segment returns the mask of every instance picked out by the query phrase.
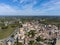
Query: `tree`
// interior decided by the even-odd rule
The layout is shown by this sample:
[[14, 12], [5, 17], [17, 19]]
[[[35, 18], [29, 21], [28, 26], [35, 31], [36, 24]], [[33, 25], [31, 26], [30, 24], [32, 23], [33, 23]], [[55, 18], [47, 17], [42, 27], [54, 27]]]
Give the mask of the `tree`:
[[18, 45], [18, 36], [16, 40], [17, 40], [17, 43], [16, 44]]
[[7, 29], [9, 27], [7, 26], [4, 26], [0, 28], [4, 29]]
[[31, 30], [28, 32], [28, 36], [32, 35], [30, 36], [33, 37], [35, 36], [35, 30]]
[[14, 36], [15, 35], [11, 35], [12, 39]]
[[33, 45], [34, 44], [34, 40], [30, 40], [32, 41], [29, 41], [29, 45]]
[[40, 38], [42, 37], [38, 36], [36, 39], [37, 42], [42, 41], [44, 40]]

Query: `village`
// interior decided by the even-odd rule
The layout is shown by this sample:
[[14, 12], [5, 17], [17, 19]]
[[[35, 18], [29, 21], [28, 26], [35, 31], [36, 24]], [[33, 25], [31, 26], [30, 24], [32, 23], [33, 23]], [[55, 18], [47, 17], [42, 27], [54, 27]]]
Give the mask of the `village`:
[[[48, 24], [50, 25], [45, 25], [38, 22], [39, 21], [34, 21], [32, 22], [26, 22], [23, 24], [22, 25], [21, 29], [20, 27], [19, 29], [16, 33], [15, 35], [14, 33], [14, 37], [13, 37], [15, 41], [14, 43], [16, 43], [13, 45], [20, 45], [20, 44], [17, 43], [21, 43], [21, 45], [38, 45], [42, 44], [40, 45], [56, 45], [56, 38], [57, 40], [60, 36], [60, 30], [57, 29], [59, 28], [54, 25], [52, 25]], [[12, 42], [8, 41], [7, 44], [8, 45], [12, 45]], [[20, 23], [22, 23], [21, 21]]]
[[[10, 21], [10, 22], [6, 21], [4, 22], [5, 26], [7, 26], [10, 27], [11, 25], [13, 25], [12, 27], [16, 29], [14, 29], [15, 31], [14, 30], [12, 34], [10, 34], [8, 37], [0, 40], [0, 43], [1, 45], [59, 45], [60, 42], [59, 39], [60, 40], [60, 31], [59, 28], [56, 25], [53, 24], [43, 24], [41, 23], [37, 20], [35, 21], [34, 19], [33, 21], [25, 21], [25, 22], [22, 22], [21, 20], [19, 20], [15, 22], [14, 21]], [[16, 24], [18, 24], [16, 25]], [[14, 25], [13, 24], [14, 24]], [[9, 26], [8, 25], [9, 25]], [[18, 26], [19, 25], [19, 26]], [[59, 41], [59, 42], [58, 41]]]
[[[42, 45], [45, 45], [46, 42], [46, 45], [50, 45], [49, 44], [50, 43], [52, 43], [56, 44], [56, 40], [55, 42], [53, 42], [55, 38], [56, 39], [60, 37], [60, 30], [57, 29], [59, 28], [54, 25], [49, 25], [51, 24], [47, 25], [41, 24], [37, 21], [35, 22], [24, 22], [26, 23], [22, 24], [22, 28], [20, 28], [20, 29], [17, 33], [14, 38], [16, 38], [14, 39], [18, 38], [18, 42], [20, 42], [24, 45], [29, 45], [30, 41], [34, 41], [33, 42], [33, 45], [35, 45], [34, 43], [38, 43], [36, 42], [42, 43]], [[40, 42], [40, 41], [41, 41], [42, 42]], [[31, 45], [31, 44], [30, 43], [30, 45]], [[39, 44], [36, 44], [37, 45]], [[53, 44], [51, 44], [51, 45], [52, 45]], [[47, 43], [48, 43], [48, 44], [47, 44]]]

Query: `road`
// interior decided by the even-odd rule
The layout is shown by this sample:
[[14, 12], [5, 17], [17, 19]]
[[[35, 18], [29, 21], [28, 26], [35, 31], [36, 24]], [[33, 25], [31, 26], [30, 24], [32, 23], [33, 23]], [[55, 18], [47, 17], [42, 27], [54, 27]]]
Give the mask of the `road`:
[[58, 40], [57, 38], [56, 45], [60, 45], [60, 37]]
[[15, 33], [19, 31], [19, 29], [20, 28], [16, 27], [15, 31], [9, 36], [6, 38], [0, 40], [0, 42], [1, 42], [5, 43], [3, 44], [6, 45], [6, 41], [11, 40], [13, 45], [15, 41], [14, 38], [10, 37], [15, 34], [17, 34]]

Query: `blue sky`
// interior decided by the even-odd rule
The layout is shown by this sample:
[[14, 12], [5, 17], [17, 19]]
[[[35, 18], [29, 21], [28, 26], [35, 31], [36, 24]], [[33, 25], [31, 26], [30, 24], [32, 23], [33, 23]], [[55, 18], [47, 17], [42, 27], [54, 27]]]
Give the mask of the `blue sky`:
[[51, 15], [55, 16], [53, 15], [58, 16], [60, 15], [60, 0], [0, 0], [0, 15], [27, 15], [28, 16], [32, 15], [35, 16], [33, 15], [38, 16], [36, 15], [40, 16], [38, 15], [44, 15], [45, 16], [46, 15], [50, 16]]

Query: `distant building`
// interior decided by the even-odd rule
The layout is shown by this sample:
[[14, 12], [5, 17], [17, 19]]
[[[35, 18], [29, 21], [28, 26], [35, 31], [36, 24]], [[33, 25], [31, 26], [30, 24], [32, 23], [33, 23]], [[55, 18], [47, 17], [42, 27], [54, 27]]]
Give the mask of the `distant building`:
[[8, 25], [8, 21], [6, 21], [4, 23], [6, 27]]

